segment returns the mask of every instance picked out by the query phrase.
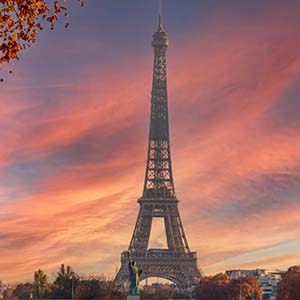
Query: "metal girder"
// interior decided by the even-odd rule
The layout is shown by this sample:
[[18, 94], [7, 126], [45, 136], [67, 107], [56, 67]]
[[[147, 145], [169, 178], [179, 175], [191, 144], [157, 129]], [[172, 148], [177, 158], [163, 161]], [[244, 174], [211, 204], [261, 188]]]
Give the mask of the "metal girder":
[[[160, 17], [159, 27], [153, 36], [152, 45], [154, 49], [154, 58], [153, 79], [151, 103], [150, 128], [148, 150], [143, 196], [138, 201], [140, 208], [132, 238], [128, 250], [122, 253], [121, 258], [121, 267], [115, 279], [115, 284], [121, 284], [128, 279], [128, 267], [129, 257], [137, 262], [138, 268], [144, 270], [140, 280], [150, 277], [160, 277], [168, 279], [182, 286], [187, 286], [198, 281], [202, 277], [197, 264], [196, 253], [190, 251], [179, 213], [178, 206], [178, 201], [176, 197], [172, 171], [169, 131], [168, 114], [167, 83], [166, 52], [168, 44], [168, 38], [167, 33], [163, 31]], [[167, 241], [167, 249], [148, 249], [152, 223], [152, 219], [156, 217], [164, 218], [165, 230]]]

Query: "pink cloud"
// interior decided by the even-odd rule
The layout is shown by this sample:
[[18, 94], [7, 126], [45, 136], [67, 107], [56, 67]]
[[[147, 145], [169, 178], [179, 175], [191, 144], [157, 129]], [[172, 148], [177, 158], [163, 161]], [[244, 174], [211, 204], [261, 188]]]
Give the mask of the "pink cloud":
[[[274, 128], [270, 111], [284, 100], [284, 92], [289, 89], [299, 67], [298, 55], [300, 47], [293, 24], [269, 24], [244, 24], [228, 33], [229, 28], [213, 29], [200, 37], [195, 32], [191, 41], [183, 46], [170, 47], [169, 76], [172, 145], [177, 193], [181, 202], [180, 206], [191, 248], [198, 251], [200, 265], [210, 272], [222, 271], [226, 267], [239, 265], [239, 255], [250, 253], [296, 238], [299, 225], [299, 205], [296, 198], [299, 193], [299, 128], [290, 127], [287, 119], [285, 128]], [[51, 273], [62, 262], [71, 263], [79, 272], [95, 262], [100, 271], [112, 272], [119, 260], [120, 252], [126, 249], [132, 232], [138, 208], [136, 201], [141, 193], [144, 174], [151, 74], [150, 56], [142, 56], [117, 67], [92, 65], [82, 71], [83, 79], [79, 86], [50, 84], [36, 89], [12, 89], [6, 93], [0, 106], [5, 143], [0, 151], [0, 165], [4, 178], [8, 167], [23, 162], [41, 161], [52, 170], [41, 174], [35, 186], [29, 186], [26, 195], [15, 200], [12, 186], [0, 186], [2, 194], [14, 201], [2, 204], [5, 215], [0, 221], [0, 225], [4, 234], [0, 241], [4, 260], [0, 262], [0, 268], [7, 280], [19, 280], [30, 277], [35, 269], [42, 268]], [[279, 265], [284, 267], [293, 262], [291, 254], [282, 253], [273, 257], [257, 256], [257, 263], [270, 267]], [[56, 91], [61, 88], [57, 99], [49, 101], [44, 91]], [[7, 266], [16, 263], [17, 277]], [[251, 259], [246, 266], [260, 267]], [[102, 75], [97, 74], [100, 68], [105, 68]], [[234, 223], [229, 221], [235, 211]], [[294, 189], [297, 196], [288, 194]], [[26, 101], [27, 97], [40, 100]], [[259, 200], [264, 201], [265, 206], [260, 205]], [[286, 201], [286, 206], [279, 201]]]

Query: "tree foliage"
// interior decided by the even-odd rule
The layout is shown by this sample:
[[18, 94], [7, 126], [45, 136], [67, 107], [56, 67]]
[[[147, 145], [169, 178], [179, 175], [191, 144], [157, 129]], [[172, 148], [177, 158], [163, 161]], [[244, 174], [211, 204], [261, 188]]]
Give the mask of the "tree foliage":
[[278, 300], [299, 300], [300, 294], [300, 266], [294, 266], [289, 268], [287, 272], [279, 283], [278, 286]]
[[3, 300], [8, 300], [14, 298], [13, 292], [14, 294], [14, 289], [12, 288], [6, 288], [3, 293]]
[[100, 276], [91, 276], [87, 279], [83, 279], [79, 281], [75, 291], [75, 298], [78, 299], [91, 299], [91, 300], [95, 299], [109, 300], [114, 299], [112, 300], [124, 299], [125, 297], [122, 291], [117, 288], [113, 285], [113, 281], [109, 279], [102, 275]]
[[[61, 0], [0, 0], [0, 64], [4, 62], [8, 62], [12, 59], [18, 59], [18, 53], [19, 51], [28, 47], [36, 40], [38, 32], [42, 30], [45, 22], [50, 24], [52, 30], [54, 28], [54, 24], [58, 19], [59, 15], [63, 14], [66, 18], [68, 16], [67, 7], [62, 3], [67, 1]], [[75, 0], [81, 3], [82, 6], [84, 6], [83, 0]], [[66, 23], [64, 27], [68, 27], [68, 23]]]
[[168, 299], [174, 299], [175, 290], [172, 288], [167, 284], [160, 284], [158, 287], [154, 288], [153, 286], [147, 285], [144, 286], [141, 291], [141, 298], [147, 300], [151, 300], [155, 299], [159, 300]]
[[71, 299], [72, 297], [72, 289], [74, 289], [77, 284], [78, 279], [78, 275], [74, 272], [70, 266], [66, 266], [62, 264], [59, 269], [56, 275], [56, 277], [53, 284], [52, 290], [52, 294], [53, 298], [62, 299]]
[[218, 274], [212, 277], [205, 277], [201, 279], [199, 284], [197, 288], [197, 299], [200, 300], [226, 300], [230, 299], [230, 294], [229, 289], [231, 281], [230, 277], [229, 277], [225, 274]]
[[206, 277], [201, 279], [196, 291], [197, 296], [197, 300], [229, 300], [236, 299], [247, 300], [251, 300], [254, 293], [257, 300], [262, 300], [262, 291], [259, 286], [258, 280], [253, 277], [247, 277], [233, 280], [225, 274], [218, 274], [212, 277]]
[[[20, 283], [13, 289], [12, 294], [12, 298], [19, 299], [28, 299], [30, 298], [30, 294], [32, 294], [33, 290], [33, 285], [30, 283]], [[9, 296], [7, 299], [11, 299]]]
[[34, 290], [34, 294], [35, 298], [39, 299], [44, 298], [45, 295], [48, 287], [48, 283], [46, 274], [40, 269], [38, 269], [34, 274], [34, 285], [33, 283]]
[[241, 300], [252, 300], [253, 298], [253, 293], [255, 297], [255, 299], [259, 300], [262, 299], [262, 291], [260, 287], [259, 286], [259, 280], [254, 277], [243, 277], [241, 278], [232, 280], [229, 288], [231, 297], [235, 299], [240, 299], [240, 293], [241, 295]]
[[62, 264], [57, 272], [53, 282], [48, 282], [46, 274], [40, 269], [34, 272], [34, 283], [21, 283], [13, 288], [6, 288], [3, 293], [3, 300], [31, 299], [32, 295], [34, 299], [72, 299], [73, 295], [75, 299], [104, 300], [125, 300], [128, 290], [123, 290], [114, 286], [113, 281], [103, 275], [86, 277], [81, 277], [76, 273], [73, 270], [70, 266], [66, 266]]

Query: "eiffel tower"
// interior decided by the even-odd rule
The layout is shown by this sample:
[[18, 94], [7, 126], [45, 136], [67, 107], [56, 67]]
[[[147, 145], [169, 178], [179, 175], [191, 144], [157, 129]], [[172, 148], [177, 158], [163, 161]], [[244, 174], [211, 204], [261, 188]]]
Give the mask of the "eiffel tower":
[[[197, 266], [197, 261], [196, 252], [191, 252], [185, 235], [178, 208], [178, 201], [175, 194], [171, 163], [168, 112], [167, 87], [166, 52], [168, 45], [168, 35], [163, 29], [161, 16], [159, 16], [159, 25], [157, 31], [153, 34], [152, 46], [154, 49], [154, 58], [153, 79], [151, 103], [150, 130], [149, 136], [148, 153], [143, 195], [138, 201], [140, 208], [132, 238], [128, 250], [121, 253], [121, 267], [118, 272], [115, 279], [115, 284], [120, 285], [128, 280], [128, 265], [129, 259], [136, 261], [139, 269], [143, 269], [141, 280], [151, 277], [160, 277], [171, 281], [182, 287], [186, 287], [198, 282], [201, 277], [201, 274]], [[150, 235], [153, 218], [163, 218], [165, 227], [167, 245], [167, 249], [148, 249]]]

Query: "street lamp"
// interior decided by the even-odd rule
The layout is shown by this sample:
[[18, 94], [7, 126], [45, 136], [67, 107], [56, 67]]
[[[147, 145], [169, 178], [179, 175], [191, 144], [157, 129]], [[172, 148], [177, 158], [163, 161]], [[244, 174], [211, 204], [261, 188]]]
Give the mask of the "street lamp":
[[74, 276], [72, 273], [72, 288], [71, 286], [72, 292], [72, 300], [74, 300]]
[[255, 288], [254, 287], [254, 282], [252, 285], [252, 300], [255, 300], [256, 296]]
[[239, 293], [239, 300], [241, 300], [242, 292], [241, 285], [241, 281], [242, 275], [240, 269], [239, 271], [240, 279], [240, 283], [239, 288], [240, 286]]

